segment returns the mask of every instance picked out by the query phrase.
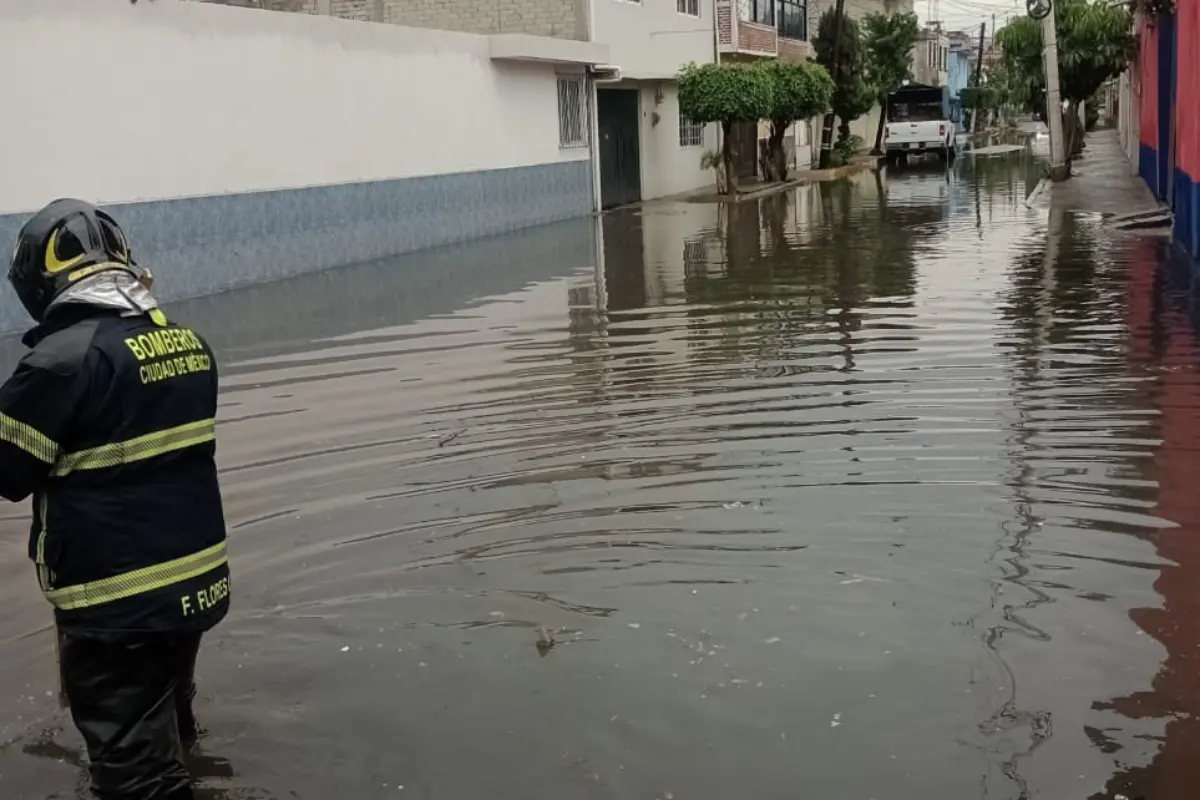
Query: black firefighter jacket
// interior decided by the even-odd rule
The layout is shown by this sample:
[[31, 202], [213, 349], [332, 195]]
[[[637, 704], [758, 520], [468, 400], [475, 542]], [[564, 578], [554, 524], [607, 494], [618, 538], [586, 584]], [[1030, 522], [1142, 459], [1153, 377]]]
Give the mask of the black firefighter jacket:
[[33, 495], [33, 518], [29, 549], [42, 588], [63, 630], [94, 634], [208, 630], [227, 613], [230, 587], [225, 528], [215, 461], [214, 421], [217, 398], [217, 370], [210, 348], [195, 332], [169, 322], [160, 310], [128, 317], [82, 304], [58, 307], [22, 340], [30, 349], [0, 392], [0, 495], [15, 502]]

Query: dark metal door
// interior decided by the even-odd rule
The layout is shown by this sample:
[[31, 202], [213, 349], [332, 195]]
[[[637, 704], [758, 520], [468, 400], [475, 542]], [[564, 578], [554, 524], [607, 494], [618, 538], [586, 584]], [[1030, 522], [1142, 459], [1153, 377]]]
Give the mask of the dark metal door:
[[606, 209], [641, 201], [639, 142], [639, 99], [637, 90], [621, 89], [602, 89], [597, 92], [599, 145], [598, 150], [601, 192], [601, 208]]

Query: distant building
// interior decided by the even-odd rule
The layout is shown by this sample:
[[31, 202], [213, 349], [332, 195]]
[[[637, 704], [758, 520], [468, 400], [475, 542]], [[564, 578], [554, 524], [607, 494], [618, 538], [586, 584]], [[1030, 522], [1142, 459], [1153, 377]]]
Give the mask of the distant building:
[[967, 32], [951, 32], [949, 36], [949, 58], [947, 72], [947, 86], [950, 92], [951, 118], [960, 133], [966, 131], [966, 115], [962, 100], [962, 90], [968, 87], [972, 71], [971, 64], [971, 56], [978, 44], [972, 42], [972, 38]]
[[950, 42], [949, 35], [941, 29], [940, 24], [934, 23], [927, 26], [921, 33], [913, 52], [913, 76], [916, 83], [932, 86], [947, 86], [949, 61]]
[[[914, 0], [855, 0], [845, 6], [846, 13], [851, 19], [860, 20], [867, 15], [875, 13], [893, 15], [914, 12]], [[868, 148], [874, 145], [880, 116], [882, 109], [877, 105], [871, 110], [851, 123], [851, 133], [862, 138]], [[835, 6], [836, 0], [807, 0], [808, 26], [810, 37], [815, 37], [822, 14]], [[821, 132], [821, 118], [809, 120], [807, 136], [812, 143], [811, 148], [812, 161], [815, 166], [819, 155]], [[744, 4], [748, 0], [738, 0]]]

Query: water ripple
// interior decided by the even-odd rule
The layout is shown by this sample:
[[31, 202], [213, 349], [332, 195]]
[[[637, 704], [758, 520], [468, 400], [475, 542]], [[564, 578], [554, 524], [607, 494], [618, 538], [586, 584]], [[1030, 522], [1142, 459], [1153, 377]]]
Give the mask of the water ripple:
[[[1086, 797], [1153, 758], [1164, 724], [1119, 711], [1151, 686], [1163, 652], [1134, 622], [1161, 605], [1153, 584], [1173, 557], [1156, 551], [1155, 539], [1197, 521], [1164, 513], [1165, 455], [1200, 450], [1167, 430], [1170, 418], [1199, 411], [1194, 340], [1137, 317], [1130, 289], [1140, 245], [1110, 235], [1095, 219], [1029, 210], [1021, 202], [1037, 170], [1023, 156], [803, 188], [756, 203], [659, 205], [608, 215], [579, 238], [560, 227], [562, 262], [522, 259], [505, 285], [506, 259], [485, 243], [449, 264], [426, 314], [415, 313], [391, 265], [299, 280], [277, 286], [281, 320], [249, 341], [224, 307], [202, 300], [178, 310], [215, 336], [224, 358], [219, 445], [236, 566], [237, 607], [205, 653], [207, 746], [229, 760], [208, 782], [220, 790], [382, 797], [379, 786], [405, 784], [424, 797], [684, 797], [793, 797], [795, 790], [846, 798]], [[0, 738], [50, 716], [38, 679], [13, 665], [33, 655], [6, 645], [0, 664], [27, 679]], [[1, 641], [36, 628], [28, 586], [0, 581], [12, 611]], [[546, 253], [524, 233], [513, 251]], [[27, 764], [0, 752], [0, 782], [9, 764]]]

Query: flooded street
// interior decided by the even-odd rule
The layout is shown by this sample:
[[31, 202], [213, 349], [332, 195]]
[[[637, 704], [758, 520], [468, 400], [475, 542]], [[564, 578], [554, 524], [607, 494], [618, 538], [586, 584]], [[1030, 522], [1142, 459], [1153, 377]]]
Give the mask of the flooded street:
[[[1186, 266], [1168, 263], [1163, 241], [1112, 233], [1095, 216], [1026, 207], [1039, 167], [1024, 153], [825, 184], [739, 205], [661, 204], [184, 303], [169, 310], [209, 336], [221, 356], [223, 390], [218, 438], [234, 567], [234, 610], [202, 650], [199, 713], [209, 732], [193, 765], [210, 799], [335, 798], [745, 800], [1185, 799], [1200, 775], [1200, 352]], [[0, 798], [84, 797], [79, 740], [55, 702], [50, 615], [25, 556], [26, 508], [0, 510]]]

